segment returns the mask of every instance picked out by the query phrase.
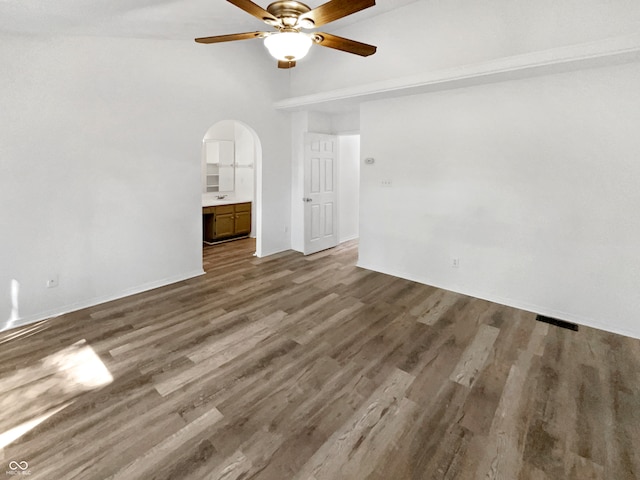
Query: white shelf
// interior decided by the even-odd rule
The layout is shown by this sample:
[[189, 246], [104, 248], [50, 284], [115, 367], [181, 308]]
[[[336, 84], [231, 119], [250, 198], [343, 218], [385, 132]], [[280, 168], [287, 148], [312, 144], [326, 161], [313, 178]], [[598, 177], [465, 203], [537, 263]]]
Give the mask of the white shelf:
[[205, 153], [204, 160], [205, 164], [203, 168], [204, 174], [204, 186], [205, 192], [233, 191], [235, 182], [235, 171], [234, 167], [235, 159], [235, 151], [234, 142], [229, 140], [217, 140], [211, 139], [204, 142]]

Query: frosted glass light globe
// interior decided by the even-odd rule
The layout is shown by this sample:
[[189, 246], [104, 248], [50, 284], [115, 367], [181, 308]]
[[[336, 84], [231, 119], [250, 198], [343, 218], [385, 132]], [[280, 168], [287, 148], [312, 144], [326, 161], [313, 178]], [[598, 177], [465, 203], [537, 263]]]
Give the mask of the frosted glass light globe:
[[275, 58], [281, 61], [294, 61], [303, 58], [308, 52], [313, 42], [309, 36], [303, 33], [293, 32], [283, 32], [271, 34], [264, 39], [264, 43], [270, 54]]

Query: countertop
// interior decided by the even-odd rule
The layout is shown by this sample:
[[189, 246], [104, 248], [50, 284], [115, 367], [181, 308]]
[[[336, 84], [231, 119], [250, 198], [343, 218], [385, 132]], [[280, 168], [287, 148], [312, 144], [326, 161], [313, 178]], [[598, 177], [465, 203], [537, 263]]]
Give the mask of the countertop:
[[245, 203], [250, 202], [253, 200], [241, 198], [232, 198], [218, 199], [202, 198], [202, 207], [213, 206], [230, 205], [240, 203]]

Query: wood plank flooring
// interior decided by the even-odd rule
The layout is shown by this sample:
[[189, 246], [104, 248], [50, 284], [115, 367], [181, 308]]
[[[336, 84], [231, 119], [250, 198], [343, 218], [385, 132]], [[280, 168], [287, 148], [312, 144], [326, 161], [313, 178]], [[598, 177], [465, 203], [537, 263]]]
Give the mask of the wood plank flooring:
[[583, 327], [577, 333], [535, 321], [533, 314], [355, 267], [358, 243], [353, 242], [307, 257], [291, 251], [260, 259], [253, 257], [254, 241], [249, 239], [204, 248], [204, 276], [0, 334], [0, 473], [36, 479], [125, 479], [300, 480], [533, 479], [626, 480], [640, 477], [640, 341]]

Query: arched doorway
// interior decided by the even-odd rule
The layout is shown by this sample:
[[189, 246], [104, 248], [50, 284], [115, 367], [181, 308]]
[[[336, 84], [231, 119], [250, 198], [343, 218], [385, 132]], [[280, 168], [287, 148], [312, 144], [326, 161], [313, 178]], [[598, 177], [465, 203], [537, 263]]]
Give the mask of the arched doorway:
[[[262, 247], [262, 206], [261, 202], [262, 190], [262, 149], [260, 139], [256, 133], [250, 126], [243, 122], [235, 120], [223, 120], [217, 122], [210, 127], [204, 135], [202, 145], [202, 190], [203, 204], [224, 195], [225, 200], [242, 202], [251, 201], [252, 205], [252, 226], [250, 235], [256, 239], [256, 255], [261, 257]], [[233, 160], [233, 180], [227, 180], [223, 191], [211, 187], [221, 184], [209, 181], [209, 189], [207, 185], [207, 148], [212, 142], [232, 142]]]

